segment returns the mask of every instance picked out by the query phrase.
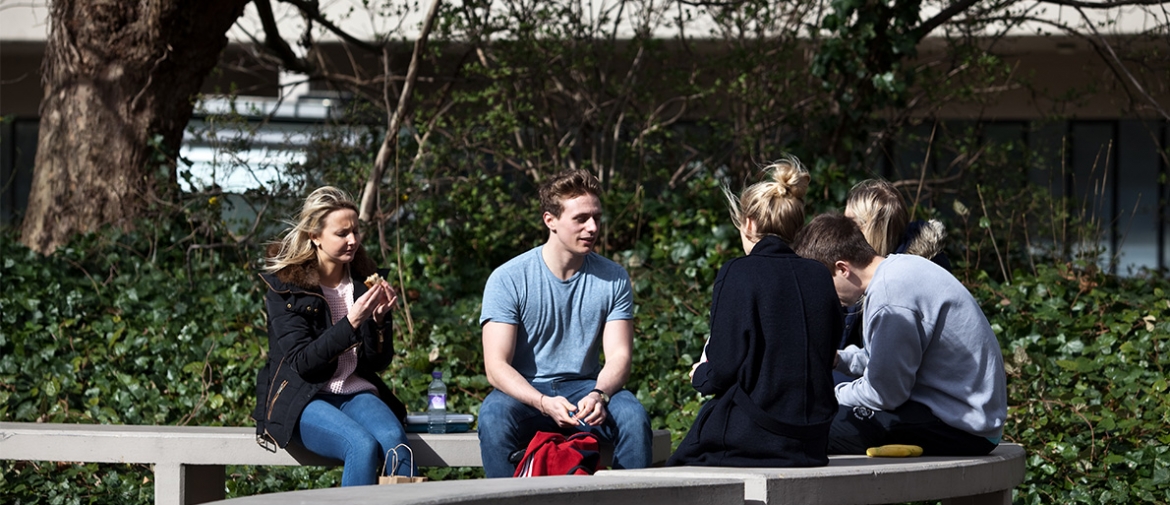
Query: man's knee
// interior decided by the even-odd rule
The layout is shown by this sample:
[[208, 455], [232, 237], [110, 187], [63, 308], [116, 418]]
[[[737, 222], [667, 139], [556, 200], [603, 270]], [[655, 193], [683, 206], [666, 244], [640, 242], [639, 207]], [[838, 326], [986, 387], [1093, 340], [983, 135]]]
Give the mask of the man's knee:
[[531, 415], [533, 409], [501, 392], [493, 391], [482, 403], [479, 414], [478, 434], [480, 449], [486, 476], [490, 478], [503, 477], [510, 477], [515, 466], [507, 460], [509, 455], [516, 450], [525, 447], [528, 441], [522, 439], [523, 420]]
[[639, 431], [649, 431], [649, 419], [646, 410], [633, 394], [626, 390], [622, 390], [612, 398], [607, 408], [615, 423], [618, 427]]
[[633, 394], [624, 390], [612, 397], [609, 407], [609, 412], [617, 432], [609, 434], [613, 436], [614, 450], [614, 457], [613, 464], [614, 468], [642, 468], [650, 465], [652, 457], [652, 434], [648, 415], [645, 409]]
[[479, 414], [479, 429], [481, 436], [485, 432], [498, 436], [515, 431], [519, 423], [532, 415], [534, 409], [518, 401], [507, 395], [494, 390], [482, 403]]
[[829, 434], [828, 453], [833, 454], [864, 454], [866, 449], [874, 445], [884, 437], [885, 431], [878, 420], [874, 419], [877, 412], [864, 407], [841, 405], [830, 426]]

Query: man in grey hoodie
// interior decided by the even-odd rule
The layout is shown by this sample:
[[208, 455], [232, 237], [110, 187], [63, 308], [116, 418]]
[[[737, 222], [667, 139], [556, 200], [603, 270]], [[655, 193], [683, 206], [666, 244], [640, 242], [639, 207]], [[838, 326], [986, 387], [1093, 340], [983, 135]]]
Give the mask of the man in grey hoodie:
[[830, 430], [829, 452], [837, 454], [864, 454], [867, 448], [891, 444], [908, 444], [922, 447], [925, 455], [982, 455], [991, 452], [1001, 439], [1006, 415], [1006, 379], [1000, 346], [978, 303], [954, 276], [929, 260], [913, 255], [878, 256], [852, 220], [840, 214], [819, 215], [796, 236], [794, 248], [799, 255], [819, 261], [830, 269], [841, 304], [850, 305], [864, 299], [862, 322], [863, 349], [852, 345], [838, 352], [837, 370], [857, 378], [837, 385], [835, 392], [840, 408]]

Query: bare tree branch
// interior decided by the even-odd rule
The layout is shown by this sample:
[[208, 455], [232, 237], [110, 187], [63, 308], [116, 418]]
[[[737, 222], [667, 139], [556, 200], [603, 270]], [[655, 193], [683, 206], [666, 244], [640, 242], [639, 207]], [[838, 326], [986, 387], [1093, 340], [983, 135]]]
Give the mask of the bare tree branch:
[[[1136, 78], [1124, 65], [1114, 51], [1111, 45], [1091, 24], [1087, 22], [1091, 35], [1083, 33], [1066, 24], [1051, 20], [1038, 17], [1026, 17], [1028, 21], [1050, 25], [1072, 35], [1083, 39], [1089, 43], [1102, 59], [1109, 69], [1119, 81], [1128, 82], [1130, 86], [1121, 86], [1124, 92], [1131, 95], [1130, 100], [1137, 101], [1131, 94], [1131, 86], [1149, 103], [1154, 110], [1165, 119], [1170, 119], [1170, 115], [1153, 96], [1149, 94]], [[1084, 12], [1080, 13], [1085, 16]]]
[[1111, 45], [1103, 38], [1090, 21], [1088, 17], [1081, 8], [1077, 6], [1077, 10], [1085, 20], [1086, 24], [1096, 41], [1094, 45], [1106, 60], [1110, 62], [1110, 66], [1117, 77], [1127, 81], [1137, 90], [1164, 119], [1170, 120], [1170, 115], [1153, 96], [1151, 96], [1137, 79], [1128, 69], [1118, 56]]
[[386, 135], [380, 148], [372, 170], [362, 193], [359, 218], [363, 222], [370, 222], [377, 204], [378, 186], [393, 153], [397, 148], [398, 131], [408, 110], [411, 97], [417, 78], [418, 67], [428, 38], [434, 24], [442, 0], [433, 0], [420, 33], [415, 42], [414, 49], [404, 85], [399, 97], [397, 108], [390, 117]]
[[746, 3], [744, 0], [716, 1], [690, 0], [678, 0], [677, 4], [699, 7], [737, 7]]
[[306, 60], [299, 58], [281, 35], [269, 0], [254, 0], [265, 35], [264, 46], [269, 48], [279, 60], [284, 67], [289, 70], [306, 74], [312, 74], [314, 70], [311, 64]]
[[296, 7], [310, 19], [320, 24], [330, 31], [347, 42], [372, 53], [381, 53], [381, 47], [368, 43], [353, 36], [330, 21], [323, 16], [318, 7], [316, 2], [308, 2], [301, 0], [279, 0]]
[[913, 32], [916, 39], [920, 40], [924, 38], [935, 29], [966, 10], [980, 0], [961, 0], [950, 5], [931, 18], [922, 22]]
[[1106, 9], [1124, 6], [1142, 6], [1161, 5], [1170, 3], [1163, 0], [1115, 0], [1109, 1], [1093, 2], [1074, 0], [1037, 0], [1038, 2], [1050, 4], [1080, 8], [1099, 9]]

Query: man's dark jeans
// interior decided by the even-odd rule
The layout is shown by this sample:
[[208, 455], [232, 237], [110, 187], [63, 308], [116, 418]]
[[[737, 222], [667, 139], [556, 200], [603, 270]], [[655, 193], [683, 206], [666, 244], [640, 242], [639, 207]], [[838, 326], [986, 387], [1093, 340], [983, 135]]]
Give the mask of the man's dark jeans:
[[987, 455], [997, 446], [986, 438], [949, 426], [936, 417], [926, 405], [908, 400], [904, 405], [891, 411], [876, 411], [863, 407], [841, 406], [830, 428], [828, 453], [833, 454], [864, 454], [867, 448], [891, 444], [908, 444], [922, 447], [925, 456], [974, 456]]

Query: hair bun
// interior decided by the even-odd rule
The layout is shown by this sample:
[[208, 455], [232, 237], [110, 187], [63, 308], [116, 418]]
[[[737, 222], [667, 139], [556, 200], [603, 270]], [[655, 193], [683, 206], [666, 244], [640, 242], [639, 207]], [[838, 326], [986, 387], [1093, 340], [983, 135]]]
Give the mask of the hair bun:
[[774, 182], [773, 189], [775, 196], [782, 197], [790, 197], [803, 200], [807, 192], [809, 183], [811, 177], [796, 157], [789, 156], [774, 162], [767, 167]]

